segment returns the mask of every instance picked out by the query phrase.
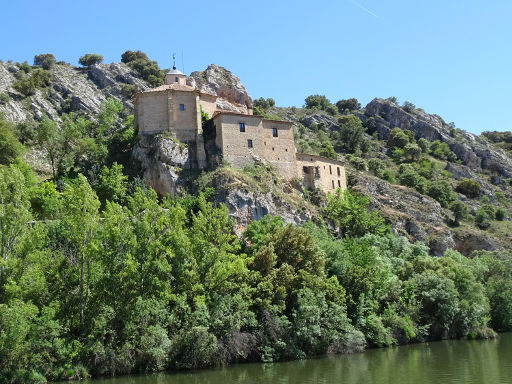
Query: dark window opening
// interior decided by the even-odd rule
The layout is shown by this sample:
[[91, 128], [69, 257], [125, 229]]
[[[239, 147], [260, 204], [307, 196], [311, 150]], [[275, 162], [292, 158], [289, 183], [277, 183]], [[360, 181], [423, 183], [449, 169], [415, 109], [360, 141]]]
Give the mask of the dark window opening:
[[240, 132], [245, 132], [245, 123], [241, 122], [240, 121], [239, 126]]
[[278, 137], [278, 129], [276, 128], [272, 128], [273, 137]]
[[285, 151], [286, 152], [289, 150], [286, 148]]
[[335, 189], [334, 179], [333, 181], [332, 179], [332, 189]]
[[340, 167], [337, 167], [337, 175], [340, 176], [341, 175], [340, 171]]
[[178, 77], [175, 77], [175, 82], [178, 83], [179, 81]]
[[276, 150], [274, 149], [276, 148], [272, 147], [272, 151]]
[[182, 111], [186, 110], [185, 109], [185, 108], [184, 104], [180, 104], [179, 106], [179, 110]]
[[342, 188], [341, 187], [341, 182], [342, 181], [338, 180], [338, 187]]
[[253, 141], [250, 139], [248, 139], [247, 143], [248, 141], [248, 148], [252, 148], [253, 146]]
[[[332, 168], [330, 164], [329, 167], [330, 174], [332, 174]], [[333, 182], [334, 184], [334, 181]]]

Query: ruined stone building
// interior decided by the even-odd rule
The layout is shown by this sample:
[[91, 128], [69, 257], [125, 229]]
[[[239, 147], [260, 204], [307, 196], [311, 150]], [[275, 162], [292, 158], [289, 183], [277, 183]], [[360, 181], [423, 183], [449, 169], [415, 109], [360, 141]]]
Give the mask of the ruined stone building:
[[252, 105], [248, 103], [235, 111], [225, 110], [224, 106], [218, 102], [218, 95], [200, 90], [192, 84], [187, 84], [187, 77], [174, 67], [166, 74], [164, 85], [137, 94], [135, 100], [135, 123], [141, 136], [167, 132], [171, 133], [177, 140], [186, 144], [195, 161], [194, 167], [205, 168], [207, 164], [204, 135], [202, 129], [201, 110], [213, 119], [216, 146], [223, 159], [233, 166], [238, 168], [255, 161], [263, 161], [272, 164], [284, 180], [299, 178], [306, 188], [318, 188], [325, 192], [332, 192], [337, 188], [346, 189], [345, 170], [341, 162], [320, 156], [297, 153], [294, 141], [292, 122], [267, 119], [262, 116], [253, 115]]

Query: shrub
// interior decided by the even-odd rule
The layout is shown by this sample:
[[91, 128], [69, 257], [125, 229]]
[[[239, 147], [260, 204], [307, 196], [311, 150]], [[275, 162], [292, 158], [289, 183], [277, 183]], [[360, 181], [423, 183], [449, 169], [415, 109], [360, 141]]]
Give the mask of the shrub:
[[320, 151], [320, 155], [325, 157], [333, 159], [337, 159], [337, 154], [334, 149], [334, 148], [330, 142], [329, 141], [325, 141], [322, 145]]
[[403, 130], [399, 128], [393, 128], [390, 133], [390, 135], [387, 143], [390, 148], [394, 148], [395, 147], [400, 148], [404, 148], [408, 144], [414, 141], [414, 132], [407, 130]]
[[450, 210], [453, 212], [454, 216], [455, 223], [457, 223], [461, 220], [462, 220], [466, 218], [468, 214], [468, 209], [467, 205], [462, 202], [458, 200], [453, 202], [450, 206]]
[[428, 184], [426, 191], [427, 195], [433, 198], [439, 202], [443, 207], [447, 207], [455, 198], [451, 185], [447, 182], [443, 180], [438, 180]]
[[148, 82], [153, 86], [157, 86], [163, 84], [163, 80], [164, 74], [160, 69], [156, 61], [150, 61], [146, 54], [140, 51], [127, 51], [122, 54], [121, 61], [137, 72], [142, 78]]
[[401, 164], [399, 171], [399, 180], [401, 184], [414, 189], [421, 193], [425, 193], [427, 187], [428, 181], [423, 177], [418, 174], [412, 165], [408, 164]]
[[23, 146], [21, 144], [14, 135], [12, 125], [6, 121], [0, 116], [0, 164], [6, 165], [12, 163], [16, 158], [16, 157], [20, 156], [23, 150]]
[[349, 156], [348, 159], [350, 163], [351, 164], [358, 170], [363, 171], [367, 171], [368, 169], [366, 161], [362, 158], [357, 156]]
[[387, 169], [382, 172], [382, 179], [383, 179], [391, 183], [395, 183], [395, 178], [393, 174], [390, 170]]
[[406, 161], [410, 162], [414, 162], [419, 160], [420, 157], [422, 152], [420, 147], [416, 144], [412, 143], [409, 143], [405, 145], [404, 149], [404, 153]]
[[334, 105], [330, 104], [325, 108], [326, 112], [333, 116], [337, 114], [338, 112], [338, 110]]
[[44, 69], [47, 70], [51, 69], [56, 62], [54, 55], [52, 54], [46, 53], [48, 54], [41, 54], [34, 56], [34, 65], [40, 66]]
[[421, 149], [423, 153], [429, 153], [430, 149], [430, 141], [429, 141], [424, 138], [420, 138], [417, 143], [418, 145]]
[[336, 106], [339, 112], [343, 114], [352, 111], [361, 109], [361, 105], [356, 98], [348, 98], [350, 99], [345, 99], [339, 100], [336, 104]]
[[505, 218], [507, 214], [506, 210], [504, 208], [500, 207], [499, 206], [496, 210], [495, 215], [496, 220], [501, 221], [503, 221]]
[[132, 99], [135, 95], [136, 91], [136, 86], [132, 84], [124, 84], [121, 89], [121, 95], [128, 99]]
[[338, 120], [340, 127], [339, 140], [337, 145], [345, 149], [349, 153], [354, 153], [358, 151], [365, 145], [365, 141], [364, 134], [365, 128], [363, 127], [360, 119], [352, 115], [347, 116], [341, 116]]
[[305, 107], [310, 109], [325, 110], [330, 105], [331, 105], [330, 101], [323, 95], [309, 95], [305, 100]]
[[102, 55], [96, 54], [85, 54], [85, 55], [79, 58], [79, 63], [80, 65], [88, 67], [95, 64], [98, 64], [102, 62], [104, 58]]
[[270, 98], [265, 99], [262, 97], [261, 97], [253, 101], [253, 107], [256, 107], [265, 110], [274, 106], [275, 106], [275, 102], [274, 99]]
[[402, 109], [409, 113], [410, 113], [414, 112], [416, 108], [414, 104], [408, 101], [404, 101]]
[[398, 104], [398, 99], [396, 97], [392, 96], [393, 97], [389, 97], [385, 99], [385, 100], [395, 104]]
[[382, 174], [385, 168], [385, 163], [383, 160], [376, 158], [372, 158], [368, 160], [368, 169], [372, 172], [377, 176], [383, 175]]
[[443, 160], [447, 160], [452, 162], [457, 160], [457, 157], [454, 152], [451, 151], [447, 143], [437, 140], [433, 142], [432, 142], [430, 146], [430, 150], [432, 155], [437, 158]]
[[480, 193], [481, 187], [480, 183], [478, 181], [466, 178], [462, 178], [460, 182], [458, 184], [456, 188], [456, 191], [460, 192], [468, 197], [473, 198], [477, 197]]
[[10, 100], [10, 98], [8, 94], [6, 93], [0, 93], [0, 104], [4, 105], [8, 103]]

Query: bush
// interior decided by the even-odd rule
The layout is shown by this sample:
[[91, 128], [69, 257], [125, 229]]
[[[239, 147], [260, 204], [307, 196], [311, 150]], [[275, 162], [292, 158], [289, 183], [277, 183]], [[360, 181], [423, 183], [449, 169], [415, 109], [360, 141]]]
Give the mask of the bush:
[[136, 86], [132, 84], [124, 84], [121, 89], [121, 95], [128, 99], [132, 99], [135, 95], [136, 91]]
[[387, 143], [389, 148], [404, 148], [408, 144], [414, 142], [414, 132], [407, 130], [403, 130], [399, 128], [393, 128], [390, 133], [390, 135]]
[[427, 188], [428, 181], [423, 177], [419, 175], [411, 164], [401, 164], [399, 171], [399, 181], [401, 184], [414, 189], [421, 193], [425, 193]]
[[34, 65], [40, 66], [44, 69], [46, 70], [50, 70], [56, 62], [55, 58], [53, 54], [41, 54], [34, 56]]
[[156, 61], [150, 61], [146, 54], [140, 51], [127, 51], [122, 54], [121, 61], [137, 72], [141, 77], [155, 87], [163, 84], [163, 78], [165, 74], [163, 71], [161, 71]]
[[10, 98], [8, 94], [6, 93], [0, 93], [0, 104], [4, 105], [8, 103], [10, 100]]
[[368, 169], [372, 172], [377, 176], [381, 176], [386, 166], [384, 161], [380, 159], [376, 158], [372, 158], [368, 160]]
[[468, 209], [467, 205], [462, 202], [458, 200], [453, 202], [450, 206], [450, 210], [452, 211], [454, 215], [454, 219], [455, 223], [459, 223], [459, 221], [465, 219], [468, 215]]
[[384, 170], [381, 177], [385, 180], [391, 183], [395, 183], [395, 178], [393, 174], [390, 170], [386, 169], [387, 170]]
[[102, 55], [96, 54], [85, 54], [85, 55], [79, 58], [79, 63], [80, 65], [88, 67], [95, 64], [98, 64], [102, 62], [104, 58]]
[[14, 88], [26, 96], [30, 96], [35, 93], [36, 89], [41, 88], [48, 87], [51, 83], [52, 79], [52, 75], [49, 71], [39, 68], [31, 72], [30, 76], [24, 77], [13, 84], [13, 88]]
[[364, 135], [365, 129], [362, 125], [361, 120], [355, 116], [351, 115], [347, 116], [341, 116], [338, 120], [340, 127], [339, 139], [337, 142], [337, 146], [344, 148], [348, 153], [354, 153], [359, 151], [365, 145], [365, 141]]
[[367, 161], [362, 158], [357, 156], [348, 156], [348, 159], [350, 163], [351, 164], [358, 170], [363, 171], [367, 171], [368, 169], [367, 163], [365, 162]]
[[336, 106], [339, 112], [340, 113], [344, 114], [348, 112], [361, 109], [361, 105], [356, 98], [352, 98], [348, 99], [344, 99], [340, 100], [336, 103]]
[[481, 187], [480, 183], [478, 181], [466, 178], [462, 178], [460, 182], [457, 184], [456, 191], [460, 192], [468, 197], [473, 198], [477, 197], [480, 193]]
[[421, 148], [422, 152], [428, 154], [430, 151], [430, 141], [429, 141], [424, 138], [420, 138], [417, 143], [420, 148]]
[[439, 202], [441, 206], [446, 207], [455, 199], [455, 195], [453, 192], [451, 185], [447, 182], [443, 180], [438, 180], [428, 184], [426, 191], [427, 195], [433, 198]]
[[496, 220], [501, 221], [503, 221], [505, 218], [507, 214], [506, 210], [504, 208], [500, 207], [499, 206], [496, 210], [495, 215]]
[[432, 155], [437, 158], [443, 160], [447, 160], [451, 162], [456, 161], [457, 157], [455, 153], [451, 151], [447, 143], [437, 140], [433, 142], [432, 142], [430, 146], [430, 150]]
[[323, 95], [309, 95], [305, 100], [305, 107], [310, 109], [325, 110], [330, 105], [331, 105], [330, 101]]
[[17, 157], [21, 155], [23, 151], [23, 147], [19, 141], [18, 141], [13, 132], [13, 125], [6, 121], [0, 116], [0, 165], [7, 165], [13, 162]]
[[496, 218], [496, 208], [490, 204], [486, 204], [477, 210], [475, 217], [475, 222], [480, 229], [488, 229], [490, 225], [490, 221]]
[[326, 110], [326, 112], [333, 116], [337, 114], [338, 113], [338, 109], [333, 105], [331, 104], [327, 106], [325, 110]]
[[253, 101], [253, 107], [258, 108], [265, 110], [274, 106], [275, 106], [275, 102], [274, 99], [270, 98], [265, 99], [262, 97], [261, 97]]
[[416, 108], [414, 104], [408, 101], [404, 101], [402, 109], [409, 113], [410, 113], [414, 112]]

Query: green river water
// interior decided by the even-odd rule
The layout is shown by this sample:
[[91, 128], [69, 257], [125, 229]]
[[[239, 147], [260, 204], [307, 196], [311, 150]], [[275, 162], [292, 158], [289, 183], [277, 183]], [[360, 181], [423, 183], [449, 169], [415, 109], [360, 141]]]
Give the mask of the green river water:
[[313, 383], [381, 384], [390, 383], [398, 384], [449, 383], [482, 383], [489, 384], [512, 383], [512, 333], [502, 334], [495, 340], [472, 341], [460, 340], [435, 342], [383, 349], [373, 349], [358, 354], [326, 357], [309, 360], [267, 364], [258, 363], [233, 365], [229, 367], [192, 372], [123, 377], [112, 379], [91, 380], [90, 384], [228, 384], [236, 383], [259, 384], [274, 383], [278, 384]]

